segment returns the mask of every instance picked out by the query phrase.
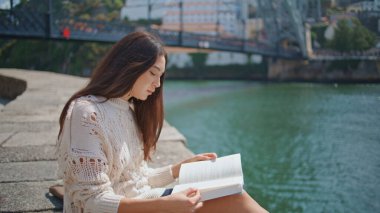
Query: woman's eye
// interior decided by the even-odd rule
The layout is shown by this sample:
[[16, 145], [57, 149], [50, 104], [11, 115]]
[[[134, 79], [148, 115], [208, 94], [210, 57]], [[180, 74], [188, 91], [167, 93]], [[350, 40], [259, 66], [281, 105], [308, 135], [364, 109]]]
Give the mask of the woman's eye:
[[157, 75], [152, 72], [150, 72], [152, 76], [156, 76]]

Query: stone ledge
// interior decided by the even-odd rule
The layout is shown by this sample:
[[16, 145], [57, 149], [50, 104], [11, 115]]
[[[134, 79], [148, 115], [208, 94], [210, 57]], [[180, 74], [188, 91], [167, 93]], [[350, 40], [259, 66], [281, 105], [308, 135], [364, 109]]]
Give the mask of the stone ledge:
[[[56, 163], [55, 140], [58, 129], [58, 118], [60, 111], [68, 97], [84, 84], [87, 79], [55, 73], [10, 69], [0, 69], [0, 73], [15, 78], [19, 78], [27, 82], [28, 87], [23, 94], [0, 109], [0, 179], [0, 212], [62, 212], [62, 202], [49, 194], [48, 187], [61, 181], [55, 181]], [[153, 162], [148, 163], [153, 167], [160, 167], [181, 161], [193, 155], [193, 153], [185, 147], [186, 138], [175, 129], [165, 122], [156, 152], [152, 157]]]

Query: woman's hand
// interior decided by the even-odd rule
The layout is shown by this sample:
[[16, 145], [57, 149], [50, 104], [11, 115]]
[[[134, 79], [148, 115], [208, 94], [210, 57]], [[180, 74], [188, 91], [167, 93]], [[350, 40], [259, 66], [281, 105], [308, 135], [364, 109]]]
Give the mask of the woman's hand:
[[200, 200], [201, 198], [199, 190], [191, 188], [187, 189], [187, 190], [180, 192], [164, 197], [160, 198], [163, 200], [162, 205], [163, 203], [164, 212], [187, 213], [195, 212], [197, 209], [201, 208], [203, 204]]
[[179, 163], [172, 166], [172, 173], [174, 178], [178, 178], [181, 165], [185, 163], [187, 163], [199, 161], [212, 160], [218, 157], [216, 153], [201, 153], [203, 154], [198, 154], [193, 157], [183, 161]]
[[198, 209], [202, 207], [203, 203], [200, 202], [201, 196], [199, 190], [193, 188], [189, 188], [189, 189], [167, 196], [157, 198], [153, 199], [145, 199], [123, 198], [120, 201], [118, 211], [119, 213], [130, 212], [140, 213], [141, 212], [152, 212], [175, 213], [189, 213], [194, 212]]

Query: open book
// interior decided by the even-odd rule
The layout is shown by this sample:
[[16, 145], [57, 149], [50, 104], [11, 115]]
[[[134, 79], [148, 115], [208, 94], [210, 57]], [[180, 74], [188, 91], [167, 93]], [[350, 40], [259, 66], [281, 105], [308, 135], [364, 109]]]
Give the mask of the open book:
[[199, 189], [201, 194], [201, 201], [209, 200], [220, 197], [234, 194], [242, 192], [244, 182], [240, 154], [235, 154], [208, 161], [201, 161], [183, 164], [181, 166], [179, 177], [179, 184], [174, 187], [172, 193], [183, 191], [191, 187]]

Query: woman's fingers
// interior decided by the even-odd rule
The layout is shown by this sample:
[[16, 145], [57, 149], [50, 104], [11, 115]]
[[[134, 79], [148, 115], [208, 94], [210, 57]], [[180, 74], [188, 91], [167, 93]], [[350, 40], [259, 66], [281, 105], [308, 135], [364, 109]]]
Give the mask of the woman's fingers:
[[217, 158], [217, 154], [215, 153], [205, 153], [201, 154], [211, 158]]
[[194, 190], [193, 188], [193, 191], [189, 194], [188, 194], [190, 198], [190, 201], [192, 201], [192, 203], [197, 204], [200, 200], [201, 198], [200, 191], [197, 189]]
[[200, 155], [212, 157], [216, 156], [215, 157], [218, 155], [217, 154], [212, 152], [213, 153], [201, 153], [197, 155]]
[[216, 153], [200, 153], [202, 154], [198, 154], [193, 157], [188, 159], [184, 161], [183, 161], [175, 166], [174, 167], [173, 171], [174, 177], [176, 177], [178, 176], [181, 164], [193, 162], [199, 161], [212, 160], [218, 157]]
[[200, 202], [201, 198], [200, 191], [197, 189], [189, 188], [187, 191], [187, 195], [189, 198], [189, 200], [192, 205], [192, 212], [193, 212], [198, 209], [202, 207], [203, 206], [203, 202]]
[[198, 202], [195, 207], [194, 210], [198, 210], [199, 209], [203, 206], [203, 202]]
[[198, 189], [191, 188], [187, 188], [189, 189], [185, 190], [185, 192], [184, 192], [187, 197], [192, 197], [192, 194], [195, 194], [197, 190]]
[[215, 153], [201, 153], [203, 154], [199, 154], [194, 157], [198, 160], [209, 160], [217, 158], [217, 154]]

